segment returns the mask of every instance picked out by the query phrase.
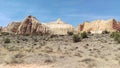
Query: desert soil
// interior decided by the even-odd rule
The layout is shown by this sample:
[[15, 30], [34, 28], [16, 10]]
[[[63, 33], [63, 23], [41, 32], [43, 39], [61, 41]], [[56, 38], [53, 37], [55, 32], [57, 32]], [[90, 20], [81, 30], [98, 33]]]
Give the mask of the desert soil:
[[[120, 68], [120, 44], [115, 41], [111, 37], [110, 39], [109, 34], [96, 34], [94, 35], [89, 35], [88, 38], [83, 39], [79, 42], [77, 43], [73, 43], [72, 36], [31, 36], [13, 35], [1, 35], [0, 38], [0, 68]], [[5, 43], [5, 38], [10, 39], [10, 43]]]

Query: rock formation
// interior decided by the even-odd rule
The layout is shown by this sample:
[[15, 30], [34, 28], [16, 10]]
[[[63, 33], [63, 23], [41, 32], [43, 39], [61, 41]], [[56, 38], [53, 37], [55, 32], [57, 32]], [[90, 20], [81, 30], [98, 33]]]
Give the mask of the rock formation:
[[61, 19], [59, 19], [56, 21], [45, 24], [50, 28], [52, 34], [62, 35], [66, 35], [68, 31], [69, 32], [73, 32], [74, 31], [74, 27], [72, 25], [64, 23]]
[[25, 18], [25, 20], [21, 22], [13, 22], [8, 25], [8, 26], [3, 28], [2, 31], [2, 32], [6, 32], [20, 34], [42, 34], [49, 33], [48, 27], [43, 24], [40, 23], [36, 18], [32, 16], [27, 16], [29, 17]]
[[8, 26], [3, 28], [2, 31], [3, 32], [16, 33], [21, 22], [13, 22], [9, 24], [8, 25]]
[[78, 25], [78, 31], [81, 32], [85, 31], [86, 32], [97, 33], [101, 33], [106, 30], [111, 32], [116, 31], [120, 31], [120, 23], [118, 23], [115, 19], [111, 19], [109, 20], [98, 20], [91, 22], [86, 22], [82, 24]]
[[21, 22], [14, 22], [10, 23], [7, 27], [3, 28], [3, 30], [1, 31], [6, 32], [20, 34], [48, 34], [48, 33], [60, 35], [66, 35], [68, 31], [69, 32], [73, 32], [74, 30], [73, 26], [69, 24], [64, 23], [63, 21], [59, 19], [56, 21], [49, 23], [44, 24], [39, 22], [36, 18], [32, 16], [29, 16], [26, 18]]
[[0, 31], [5, 32], [20, 34], [49, 34], [47, 33], [61, 35], [66, 35], [68, 31], [69, 32], [74, 32], [74, 33], [86, 31], [85, 32], [97, 33], [101, 33], [106, 30], [110, 32], [116, 31], [120, 31], [120, 22], [118, 22], [114, 19], [106, 20], [97, 20], [90, 22], [85, 22], [82, 24], [78, 25], [77, 30], [77, 32], [72, 25], [64, 23], [61, 19], [59, 19], [53, 22], [47, 23], [40, 23], [36, 18], [32, 16], [30, 16], [26, 17], [23, 21], [19, 22], [14, 22], [10, 23], [7, 27], [4, 28], [0, 27]]
[[40, 23], [36, 18], [32, 16], [28, 16], [20, 25], [18, 28], [17, 34], [44, 34], [49, 32], [48, 27]]

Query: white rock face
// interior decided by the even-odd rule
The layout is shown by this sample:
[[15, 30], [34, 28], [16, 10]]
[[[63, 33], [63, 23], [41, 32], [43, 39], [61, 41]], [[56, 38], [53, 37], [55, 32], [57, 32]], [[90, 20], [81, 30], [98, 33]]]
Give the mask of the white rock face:
[[56, 21], [45, 24], [46, 25], [50, 28], [52, 34], [62, 35], [66, 35], [68, 31], [69, 32], [73, 32], [74, 31], [74, 27], [72, 25], [64, 23], [61, 19], [59, 19]]
[[120, 26], [119, 23], [116, 22], [116, 20], [112, 19], [108, 20], [98, 20], [90, 22], [85, 22], [85, 23], [78, 26], [78, 31], [81, 32], [85, 31], [86, 32], [97, 33], [101, 33], [106, 30], [111, 32], [115, 31], [119, 31], [120, 30]]

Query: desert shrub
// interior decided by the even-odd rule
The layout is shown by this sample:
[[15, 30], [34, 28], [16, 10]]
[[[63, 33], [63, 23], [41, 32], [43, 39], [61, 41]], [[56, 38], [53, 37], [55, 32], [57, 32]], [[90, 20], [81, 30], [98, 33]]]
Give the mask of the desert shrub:
[[44, 55], [47, 57], [45, 58], [47, 59], [43, 60], [45, 64], [50, 64], [56, 62], [56, 57], [54, 56]]
[[29, 40], [26, 38], [22, 38], [22, 40], [27, 42]]
[[38, 42], [40, 40], [36, 39], [32, 39], [35, 41], [33, 42]]
[[74, 34], [75, 33], [69, 31], [66, 33], [70, 36]]
[[17, 41], [17, 43], [20, 43], [20, 41]]
[[1, 35], [9, 35], [9, 33], [7, 32], [1, 32]]
[[30, 34], [23, 34], [23, 36], [30, 36]]
[[53, 63], [53, 60], [49, 59], [47, 59], [43, 62], [48, 64], [50, 63]]
[[113, 39], [119, 43], [120, 43], [120, 32], [115, 32], [111, 33], [110, 37], [113, 38], [115, 38]]
[[89, 32], [86, 33], [91, 34], [90, 30]]
[[15, 54], [10, 54], [6, 55], [5, 59], [4, 60], [5, 63], [7, 64], [11, 64], [22, 63], [24, 61], [22, 59], [23, 55], [19, 53]]
[[113, 37], [116, 42], [120, 36], [120, 34], [117, 34]]
[[73, 42], [77, 42], [81, 41], [81, 36], [80, 38], [79, 34], [74, 34], [73, 37]]
[[117, 42], [120, 43], [120, 35], [117, 39]]
[[88, 33], [84, 32], [82, 34], [81, 32], [81, 37], [84, 38], [88, 38], [87, 34]]
[[110, 32], [106, 30], [102, 31], [102, 34], [109, 34]]
[[111, 38], [114, 38], [115, 34], [115, 32], [112, 32], [110, 35]]
[[10, 39], [9, 38], [5, 38], [7, 39], [4, 39], [4, 43], [10, 43]]
[[47, 46], [46, 48], [45, 46], [44, 52], [48, 53], [53, 52], [53, 49]]
[[58, 37], [58, 35], [50, 35], [50, 38]]
[[120, 32], [112, 32], [110, 35], [111, 38], [113, 38], [119, 35], [120, 35]]

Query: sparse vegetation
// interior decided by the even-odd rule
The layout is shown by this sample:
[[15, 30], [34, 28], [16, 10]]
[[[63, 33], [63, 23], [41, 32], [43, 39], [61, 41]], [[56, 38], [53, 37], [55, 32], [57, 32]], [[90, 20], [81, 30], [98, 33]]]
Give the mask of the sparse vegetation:
[[50, 35], [50, 38], [58, 37], [58, 35]]
[[20, 41], [17, 41], [17, 43], [20, 43]]
[[70, 36], [74, 34], [73, 32], [68, 32], [66, 33]]
[[46, 48], [45, 46], [44, 52], [48, 53], [53, 52], [53, 49], [47, 46]]
[[120, 43], [120, 35], [117, 39], [117, 42]]
[[78, 42], [82, 40], [80, 39], [88, 38], [87, 33], [85, 32], [81, 33], [75, 34], [73, 36], [73, 42]]
[[86, 33], [91, 34], [90, 30], [89, 32]]
[[119, 32], [112, 32], [110, 35], [111, 38], [113, 38], [119, 35]]
[[30, 34], [23, 34], [23, 36], [30, 36]]
[[[89, 35], [88, 33], [84, 32], [83, 33], [73, 34], [71, 33], [69, 34], [73, 36], [66, 35], [65, 36], [55, 35], [42, 35], [44, 36], [38, 35], [29, 35], [31, 36], [16, 35], [0, 36], [1, 44], [1, 49], [0, 55], [1, 63], [6, 63], [7, 65], [11, 64], [10, 65], [18, 64], [35, 63], [49, 64], [53, 64], [57, 62], [58, 64], [58, 62], [62, 63], [64, 59], [66, 59], [65, 62], [69, 62], [69, 58], [73, 60], [73, 61], [79, 58], [82, 58], [79, 60], [76, 61], [78, 61], [87, 65], [92, 68], [93, 67], [94, 67], [99, 63], [95, 63], [99, 61], [100, 60], [94, 60], [98, 58], [99, 59], [112, 60], [110, 59], [106, 59], [106, 58], [103, 54], [105, 53], [106, 56], [109, 56], [113, 58], [114, 59], [111, 55], [116, 55], [107, 51], [110, 49], [114, 52], [115, 52], [114, 48], [115, 49], [117, 50], [119, 46], [118, 44], [114, 44], [116, 43], [112, 38], [110, 38], [108, 34], [97, 34]], [[116, 39], [120, 44], [120, 39], [119, 35], [120, 36], [119, 32], [114, 32], [116, 33], [111, 34], [111, 37], [117, 38]], [[7, 38], [9, 39], [11, 43], [9, 44], [4, 44], [4, 39], [8, 39]], [[107, 48], [108, 45], [111, 46], [116, 45], [117, 46], [112, 49], [111, 47], [110, 48]], [[14, 55], [16, 52], [20, 52], [21, 54]], [[48, 38], [49, 38], [49, 40], [45, 40]], [[23, 53], [23, 57], [21, 57], [22, 55]], [[87, 58], [86, 56], [87, 54]], [[117, 59], [119, 59], [118, 57]], [[90, 38], [87, 38], [88, 37]], [[72, 43], [73, 42], [75, 43]], [[112, 44], [109, 44], [110, 43]], [[84, 52], [85, 51], [87, 52]], [[9, 53], [11, 54], [8, 54]], [[90, 57], [92, 58], [89, 58]], [[71, 64], [71, 61], [70, 62]]]
[[120, 43], [120, 32], [115, 32], [111, 33], [110, 37], [113, 38], [115, 38], [113, 39], [119, 43]]
[[110, 32], [106, 30], [105, 30], [101, 33], [104, 34], [109, 34]]
[[81, 41], [81, 38], [79, 34], [74, 34], [73, 37], [73, 42], [77, 42]]
[[10, 34], [7, 32], [0, 32], [2, 33], [0, 34], [5, 36]]
[[84, 38], [88, 38], [87, 34], [88, 33], [85, 32], [81, 33], [82, 40]]
[[27, 42], [29, 40], [26, 38], [22, 38], [22, 40]]
[[11, 64], [22, 63], [23, 62], [22, 57], [22, 56], [24, 56], [19, 53], [15, 54], [10, 54], [6, 55], [6, 56], [4, 60], [5, 63], [7, 64]]
[[4, 39], [4, 43], [10, 43], [11, 42], [9, 38], [5, 38], [7, 39]]

